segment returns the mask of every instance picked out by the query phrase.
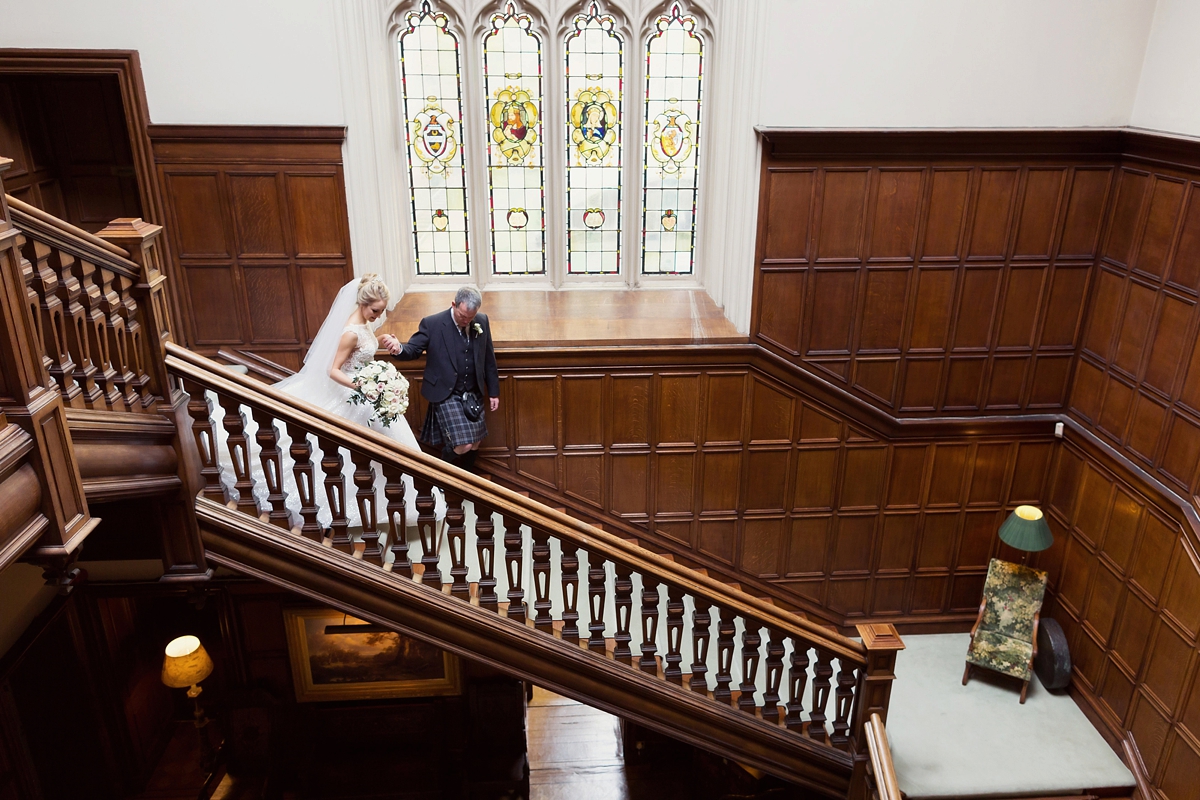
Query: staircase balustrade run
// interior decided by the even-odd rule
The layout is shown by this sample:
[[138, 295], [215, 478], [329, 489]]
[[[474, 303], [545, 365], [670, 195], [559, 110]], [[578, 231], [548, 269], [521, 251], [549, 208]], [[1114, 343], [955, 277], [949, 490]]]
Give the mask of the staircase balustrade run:
[[[281, 539], [306, 539], [368, 565], [397, 581], [409, 581], [466, 605], [500, 625], [522, 625], [558, 643], [660, 681], [665, 691], [687, 693], [741, 712], [748, 718], [839, 754], [848, 770], [867, 758], [857, 751], [865, 712], [885, 712], [898, 638], [881, 630], [857, 642], [487, 481], [396, 445], [392, 440], [307, 405], [173, 344], [167, 344], [167, 370], [190, 397], [187, 406], [199, 460], [200, 495], [238, 514], [273, 526]], [[281, 442], [288, 439], [292, 476], [285, 476]], [[347, 504], [356, 506], [362, 530], [348, 526]], [[406, 477], [416, 486], [416, 503], [405, 503]], [[438, 519], [439, 494], [445, 503], [444, 521]], [[715, 655], [715, 673], [710, 677], [709, 653]], [[416, 533], [410, 546], [408, 528], [415, 525]]]

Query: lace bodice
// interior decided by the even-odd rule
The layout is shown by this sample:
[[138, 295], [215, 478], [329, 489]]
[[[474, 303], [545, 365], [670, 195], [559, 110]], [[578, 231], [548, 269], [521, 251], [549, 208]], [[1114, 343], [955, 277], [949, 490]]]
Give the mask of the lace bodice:
[[358, 338], [358, 343], [347, 360], [340, 368], [343, 373], [351, 375], [367, 363], [373, 359], [378, 347], [378, 339], [368, 324], [361, 325], [346, 325], [343, 332], [351, 332], [356, 334]]

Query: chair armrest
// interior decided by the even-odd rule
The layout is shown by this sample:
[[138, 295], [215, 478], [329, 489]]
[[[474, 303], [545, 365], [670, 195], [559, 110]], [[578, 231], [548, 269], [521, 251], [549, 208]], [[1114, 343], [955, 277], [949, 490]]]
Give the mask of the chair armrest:
[[1040, 622], [1040, 609], [1034, 616], [1032, 632], [1032, 653], [1031, 660], [1037, 656], [1038, 648], [1037, 644], [1038, 638], [1038, 630]]
[[986, 597], [981, 602], [976, 620], [970, 632], [971, 639], [973, 639], [982, 621], [986, 606]]

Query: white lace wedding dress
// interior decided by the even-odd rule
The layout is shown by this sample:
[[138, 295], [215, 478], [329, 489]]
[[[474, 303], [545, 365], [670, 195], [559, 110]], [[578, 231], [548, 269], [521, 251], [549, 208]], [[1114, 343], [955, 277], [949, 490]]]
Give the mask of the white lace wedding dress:
[[[358, 337], [358, 343], [340, 370], [349, 376], [374, 358], [379, 346], [375, 331], [383, 321], [383, 317], [371, 324], [352, 325], [347, 323], [354, 310], [358, 284], [357, 278], [342, 288], [306, 357], [304, 366], [298, 373], [275, 384], [276, 388], [325, 411], [381, 433], [408, 450], [420, 451], [416, 438], [404, 417], [386, 426], [372, 418], [373, 411], [369, 406], [349, 403], [351, 389], [332, 380], [328, 375], [341, 335], [349, 331]], [[293, 471], [294, 463], [289, 453], [291, 440], [284, 425], [276, 422], [286, 505], [292, 525], [297, 528], [302, 522], [300, 498]], [[255, 485], [254, 494], [260, 509], [269, 509], [268, 492], [255, 434], [258, 427], [247, 409], [243, 409], [251, 475]], [[345, 518], [356, 539], [362, 526], [353, 477], [355, 470], [349, 451], [342, 447]], [[319, 441], [311, 433], [308, 438], [313, 451], [314, 483], [314, 502], [318, 508], [317, 521], [325, 528], [331, 524], [332, 514], [324, 486], [325, 473], [321, 470]], [[215, 394], [209, 393], [221, 466], [222, 482], [231, 490], [236, 480], [227, 445], [227, 434], [219, 423], [225, 412], [219, 405]], [[375, 476], [376, 520], [380, 530], [393, 527], [386, 518], [385, 479], [380, 463], [371, 461]], [[416, 526], [416, 489], [407, 474], [403, 479], [405, 487], [405, 521], [408, 527]], [[440, 490], [434, 489], [438, 521], [445, 517], [445, 503]]]

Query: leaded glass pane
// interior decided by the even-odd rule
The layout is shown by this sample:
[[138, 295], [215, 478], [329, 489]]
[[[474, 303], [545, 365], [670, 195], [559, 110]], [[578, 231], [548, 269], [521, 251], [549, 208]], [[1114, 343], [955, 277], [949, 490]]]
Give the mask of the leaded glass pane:
[[444, 14], [432, 13], [426, 1], [420, 9], [407, 15], [408, 28], [400, 32], [398, 40], [407, 159], [410, 182], [417, 275], [465, 275], [469, 273], [469, 261], [466, 190], [462, 136], [462, 95], [458, 38], [449, 30], [448, 19]]
[[702, 76], [702, 41], [695, 32], [695, 19], [682, 15], [679, 5], [674, 4], [667, 15], [660, 17], [647, 45], [645, 152], [643, 158], [643, 201], [642, 274], [692, 274], [697, 193]]
[[596, 3], [591, 3], [588, 12], [575, 18], [573, 29], [566, 38], [565, 50], [567, 121], [567, 274], [617, 274], [620, 270], [621, 198], [623, 67], [623, 41], [616, 32], [614, 17], [600, 14]]
[[545, 272], [544, 176], [541, 114], [543, 106], [541, 40], [531, 30], [531, 17], [517, 14], [511, 2], [503, 13], [495, 15], [483, 40], [483, 53], [488, 139], [489, 206], [493, 274], [540, 274]]

